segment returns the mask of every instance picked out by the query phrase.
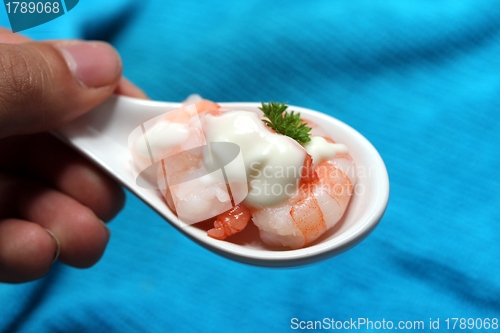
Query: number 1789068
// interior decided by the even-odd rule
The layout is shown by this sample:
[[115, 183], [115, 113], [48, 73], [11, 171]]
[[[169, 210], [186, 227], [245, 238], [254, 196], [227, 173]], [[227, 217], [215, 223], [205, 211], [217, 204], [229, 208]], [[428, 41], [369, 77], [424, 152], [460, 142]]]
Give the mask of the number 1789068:
[[58, 14], [61, 10], [59, 2], [22, 2], [14, 1], [12, 2], [6, 2], [5, 4], [8, 14], [14, 14], [18, 13], [23, 14]]

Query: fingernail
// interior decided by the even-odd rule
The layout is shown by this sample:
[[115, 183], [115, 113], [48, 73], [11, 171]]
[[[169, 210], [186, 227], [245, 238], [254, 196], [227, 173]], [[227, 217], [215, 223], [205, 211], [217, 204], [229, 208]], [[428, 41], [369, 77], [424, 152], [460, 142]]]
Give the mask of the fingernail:
[[59, 256], [60, 252], [60, 242], [53, 232], [48, 229], [45, 229], [48, 234], [54, 239], [56, 246], [56, 250], [55, 250], [52, 263], [56, 262]]
[[108, 237], [109, 240], [111, 233], [108, 227], [104, 221], [100, 220], [101, 223], [105, 229], [107, 233]]
[[86, 87], [93, 88], [99, 88], [111, 84], [117, 79], [121, 72], [121, 61], [117, 52], [109, 44], [102, 42], [72, 42], [58, 45], [72, 72], [77, 80]]

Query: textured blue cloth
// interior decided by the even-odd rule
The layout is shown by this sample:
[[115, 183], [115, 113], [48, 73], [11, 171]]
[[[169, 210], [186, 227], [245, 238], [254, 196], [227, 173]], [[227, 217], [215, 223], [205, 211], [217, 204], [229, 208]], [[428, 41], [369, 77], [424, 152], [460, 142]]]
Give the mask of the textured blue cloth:
[[[293, 320], [346, 320], [364, 318], [373, 321], [423, 321], [428, 331], [430, 319], [439, 319], [442, 330], [448, 317], [483, 318], [500, 317], [500, 208], [500, 178], [497, 173], [500, 165], [500, 8], [497, 0], [447, 0], [433, 1], [397, 0], [283, 1], [103, 1], [85, 0], [61, 18], [25, 32], [35, 39], [76, 37], [109, 40], [122, 54], [125, 75], [147, 92], [152, 99], [178, 101], [195, 92], [215, 101], [283, 101], [329, 113], [357, 129], [375, 145], [386, 162], [391, 182], [390, 204], [378, 228], [362, 244], [339, 256], [317, 264], [295, 269], [272, 269], [247, 266], [217, 256], [188, 240], [131, 194], [124, 209], [110, 224], [112, 237], [103, 259], [91, 269], [80, 270], [57, 264], [43, 280], [21, 285], [0, 285], [0, 331], [43, 332], [115, 332], [292, 331]], [[0, 23], [6, 27], [8, 21], [0, 8]]]

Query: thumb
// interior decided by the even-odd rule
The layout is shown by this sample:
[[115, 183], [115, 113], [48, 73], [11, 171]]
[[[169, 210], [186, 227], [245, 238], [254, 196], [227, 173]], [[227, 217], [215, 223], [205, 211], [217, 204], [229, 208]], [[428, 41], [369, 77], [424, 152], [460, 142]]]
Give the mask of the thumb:
[[0, 138], [17, 134], [26, 134], [53, 129], [76, 118], [97, 105], [111, 95], [119, 83], [122, 68], [121, 61], [116, 51], [108, 44], [100, 42], [63, 41], [61, 42], [32, 42], [20, 44], [0, 44]]

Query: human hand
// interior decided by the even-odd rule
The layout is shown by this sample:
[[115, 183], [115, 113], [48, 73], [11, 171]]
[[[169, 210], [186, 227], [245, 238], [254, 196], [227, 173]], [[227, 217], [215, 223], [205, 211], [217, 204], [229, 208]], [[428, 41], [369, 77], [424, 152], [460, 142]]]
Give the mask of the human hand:
[[82, 157], [49, 134], [44, 132], [58, 127], [78, 117], [102, 102], [114, 92], [145, 99], [145, 94], [121, 76], [122, 65], [118, 55], [109, 45], [99, 42], [63, 41], [33, 42], [27, 38], [0, 28], [0, 282], [24, 282], [42, 277], [49, 271], [54, 259], [75, 267], [89, 267], [96, 263], [102, 255], [109, 239], [109, 230], [102, 221], [109, 221], [124, 204], [124, 195], [120, 186]]

